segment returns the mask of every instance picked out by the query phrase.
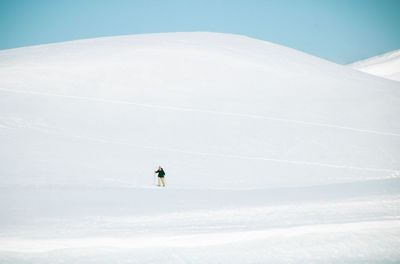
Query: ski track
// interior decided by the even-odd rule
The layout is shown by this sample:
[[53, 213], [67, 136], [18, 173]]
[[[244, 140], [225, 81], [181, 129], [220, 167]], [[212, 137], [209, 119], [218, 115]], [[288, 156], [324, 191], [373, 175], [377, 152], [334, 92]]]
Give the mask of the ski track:
[[[354, 128], [328, 124], [324, 124], [312, 122], [294, 120], [278, 118], [266, 117], [258, 115], [242, 114], [238, 113], [222, 112], [207, 110], [185, 108], [137, 103], [126, 101], [113, 100], [97, 98], [75, 96], [69, 95], [61, 95], [49, 93], [15, 90], [0, 88], [0, 91], [18, 93], [57, 97], [107, 103], [133, 105], [143, 107], [177, 111], [196, 112], [211, 114], [225, 115], [275, 121], [284, 122], [289, 122], [307, 125], [340, 129], [350, 130], [365, 133], [400, 137], [400, 134]], [[399, 171], [391, 169], [350, 166], [326, 163], [322, 163], [311, 161], [291, 160], [271, 158], [234, 155], [194, 151], [172, 148], [166, 148], [150, 146], [140, 146], [125, 142], [78, 135], [74, 135], [45, 130], [34, 127], [27, 127], [41, 132], [88, 140], [102, 143], [124, 145], [136, 148], [174, 152], [195, 155], [220, 157], [225, 158], [277, 162], [300, 165], [311, 166], [328, 167], [338, 169], [344, 169], [370, 171], [377, 171], [395, 173]], [[0, 128], [4, 128], [1, 125]]]
[[350, 166], [316, 162], [310, 161], [289, 160], [263, 157], [242, 156], [238, 155], [232, 155], [215, 153], [194, 151], [189, 150], [185, 150], [173, 148], [168, 148], [149, 146], [141, 146], [133, 144], [127, 142], [123, 142], [115, 140], [103, 139], [93, 137], [78, 135], [74, 135], [56, 132], [48, 130], [44, 130], [36, 127], [28, 127], [31, 129], [45, 133], [84, 140], [109, 144], [125, 145], [130, 147], [143, 149], [163, 151], [205, 156], [212, 156], [216, 157], [237, 159], [250, 160], [266, 161], [300, 165], [311, 166], [328, 167], [338, 169], [363, 170], [361, 171], [377, 171], [394, 173], [398, 173], [400, 170], [396, 169], [372, 168], [366, 167]]
[[208, 110], [187, 108], [167, 106], [154, 105], [150, 104], [139, 103], [127, 101], [106, 99], [98, 98], [77, 96], [71, 95], [63, 95], [51, 93], [38, 92], [23, 90], [15, 90], [0, 88], [0, 91], [6, 92], [27, 94], [57, 97], [98, 102], [117, 104], [133, 105], [142, 107], [176, 111], [195, 112], [211, 114], [231, 116], [252, 118], [253, 119], [260, 119], [280, 122], [284, 122], [293, 123], [312, 126], [325, 127], [329, 128], [340, 129], [372, 134], [390, 136], [400, 137], [400, 134], [395, 133], [372, 130], [329, 124], [315, 122], [296, 120], [264, 116], [251, 114], [245, 114], [229, 112], [223, 112]]

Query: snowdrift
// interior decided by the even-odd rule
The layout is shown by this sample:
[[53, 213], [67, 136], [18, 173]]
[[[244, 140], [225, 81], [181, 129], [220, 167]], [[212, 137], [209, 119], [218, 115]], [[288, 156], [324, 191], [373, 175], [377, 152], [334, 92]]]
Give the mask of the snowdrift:
[[398, 177], [400, 165], [400, 84], [363, 73], [278, 45], [242, 36], [213, 33], [168, 33], [99, 38], [0, 51], [0, 134], [1, 148], [0, 185], [72, 185], [141, 187], [151, 185], [154, 171], [159, 164], [166, 170], [167, 185], [178, 188], [224, 188], [243, 189], [306, 186]]

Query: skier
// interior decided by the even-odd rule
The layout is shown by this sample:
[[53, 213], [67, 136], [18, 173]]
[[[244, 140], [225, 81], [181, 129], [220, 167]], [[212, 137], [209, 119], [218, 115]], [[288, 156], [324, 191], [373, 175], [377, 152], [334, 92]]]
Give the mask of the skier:
[[160, 181], [162, 182], [163, 186], [164, 187], [165, 187], [165, 183], [164, 179], [165, 173], [162, 167], [160, 166], [159, 166], [157, 171], [154, 172], [158, 174], [158, 186], [160, 186]]

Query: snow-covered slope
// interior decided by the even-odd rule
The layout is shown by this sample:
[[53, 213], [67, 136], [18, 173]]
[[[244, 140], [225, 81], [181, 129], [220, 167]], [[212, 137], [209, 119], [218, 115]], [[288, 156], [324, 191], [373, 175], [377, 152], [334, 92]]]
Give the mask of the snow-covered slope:
[[[241, 36], [215, 33], [169, 33], [92, 39], [0, 51], [0, 263], [241, 263], [399, 263], [400, 259], [400, 178], [400, 84], [342, 66], [278, 45]], [[153, 185], [153, 172], [159, 164], [166, 170], [167, 188], [158, 188]]]
[[142, 186], [148, 184], [155, 167], [159, 164], [165, 167], [170, 185], [182, 187], [251, 188], [302, 186], [372, 179], [389, 178], [400, 166], [400, 86], [380, 79], [356, 73], [352, 70], [282, 46], [241, 36], [211, 33], [172, 33], [101, 38], [0, 51], [0, 94], [1, 155], [3, 163], [0, 169], [1, 184], [68, 185]]
[[400, 81], [400, 50], [397, 50], [390, 52], [370, 58], [349, 64], [349, 66], [353, 68], [364, 72], [396, 81]]

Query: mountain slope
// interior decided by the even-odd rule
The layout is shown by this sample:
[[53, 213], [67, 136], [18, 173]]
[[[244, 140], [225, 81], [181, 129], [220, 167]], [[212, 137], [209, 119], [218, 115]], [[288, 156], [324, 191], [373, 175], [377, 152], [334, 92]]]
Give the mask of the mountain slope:
[[390, 52], [370, 58], [364, 60], [358, 61], [348, 65], [353, 68], [364, 72], [396, 81], [400, 81], [400, 50], [397, 50]]
[[278, 45], [241, 36], [212, 33], [170, 33], [115, 37], [84, 40], [0, 51], [0, 128], [2, 149], [0, 153], [5, 165], [0, 168], [0, 184], [123, 186], [144, 186], [151, 183], [153, 170], [160, 164], [166, 169], [169, 184], [176, 187], [221, 188], [253, 188], [303, 186], [393, 177], [400, 166], [400, 89], [398, 84], [360, 73], [348, 68]]

